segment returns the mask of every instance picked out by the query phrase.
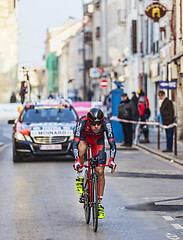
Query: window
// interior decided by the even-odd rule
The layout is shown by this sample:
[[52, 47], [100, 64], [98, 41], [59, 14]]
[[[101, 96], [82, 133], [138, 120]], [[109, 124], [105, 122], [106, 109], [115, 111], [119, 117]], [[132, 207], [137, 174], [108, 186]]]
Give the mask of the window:
[[100, 67], [101, 65], [101, 57], [99, 55], [96, 60], [96, 67]]
[[132, 25], [131, 36], [132, 48], [132, 52], [133, 54], [137, 53], [137, 21], [136, 20], [132, 20]]
[[75, 121], [77, 120], [77, 116], [73, 109], [68, 108], [62, 109], [63, 108], [57, 109], [59, 108], [40, 109], [36, 109], [32, 108], [34, 109], [27, 109], [23, 111], [20, 118], [20, 122], [32, 123], [45, 122], [64, 122]]

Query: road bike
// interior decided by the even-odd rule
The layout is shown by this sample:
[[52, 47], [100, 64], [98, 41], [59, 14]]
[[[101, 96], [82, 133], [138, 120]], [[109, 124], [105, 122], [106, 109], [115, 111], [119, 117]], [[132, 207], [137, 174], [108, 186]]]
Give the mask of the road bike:
[[98, 178], [97, 174], [95, 170], [95, 167], [101, 166], [102, 167], [108, 166], [109, 165], [98, 164], [99, 158], [98, 156], [93, 158], [92, 155], [92, 149], [90, 145], [87, 148], [87, 155], [86, 159], [87, 163], [86, 165], [82, 165], [81, 167], [85, 167], [84, 179], [83, 184], [83, 188], [84, 192], [80, 201], [80, 202], [84, 203], [84, 207], [85, 217], [86, 223], [89, 224], [90, 222], [91, 210], [92, 208], [93, 220], [93, 228], [94, 232], [96, 232], [98, 228], [98, 205], [100, 202], [99, 185]]

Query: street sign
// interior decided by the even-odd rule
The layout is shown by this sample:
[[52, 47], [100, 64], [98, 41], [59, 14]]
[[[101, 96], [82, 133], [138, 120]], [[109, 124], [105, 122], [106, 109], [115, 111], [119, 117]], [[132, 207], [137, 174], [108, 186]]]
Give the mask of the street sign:
[[107, 79], [101, 79], [100, 82], [100, 86], [103, 88], [107, 87], [109, 84]]
[[99, 78], [100, 76], [100, 71], [99, 73], [98, 68], [90, 68], [90, 72], [88, 73], [90, 73], [90, 77], [93, 78]]
[[159, 88], [162, 89], [177, 89], [177, 81], [160, 81], [159, 84]]

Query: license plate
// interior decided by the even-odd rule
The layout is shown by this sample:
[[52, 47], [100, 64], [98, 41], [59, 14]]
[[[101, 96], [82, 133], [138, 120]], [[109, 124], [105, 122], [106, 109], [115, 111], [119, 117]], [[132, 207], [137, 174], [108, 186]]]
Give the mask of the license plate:
[[40, 150], [61, 150], [62, 149], [62, 145], [58, 144], [54, 144], [56, 145], [42, 145], [40, 146]]

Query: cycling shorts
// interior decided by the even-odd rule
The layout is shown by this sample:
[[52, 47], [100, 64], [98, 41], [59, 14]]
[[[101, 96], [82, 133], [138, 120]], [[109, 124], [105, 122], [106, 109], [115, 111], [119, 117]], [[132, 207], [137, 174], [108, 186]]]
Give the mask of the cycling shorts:
[[99, 160], [98, 163], [101, 164], [106, 164], [106, 150], [105, 146], [104, 135], [100, 136], [95, 135], [83, 134], [82, 135], [80, 140], [84, 141], [89, 145], [91, 145], [92, 149], [92, 157], [94, 157], [99, 156]]

